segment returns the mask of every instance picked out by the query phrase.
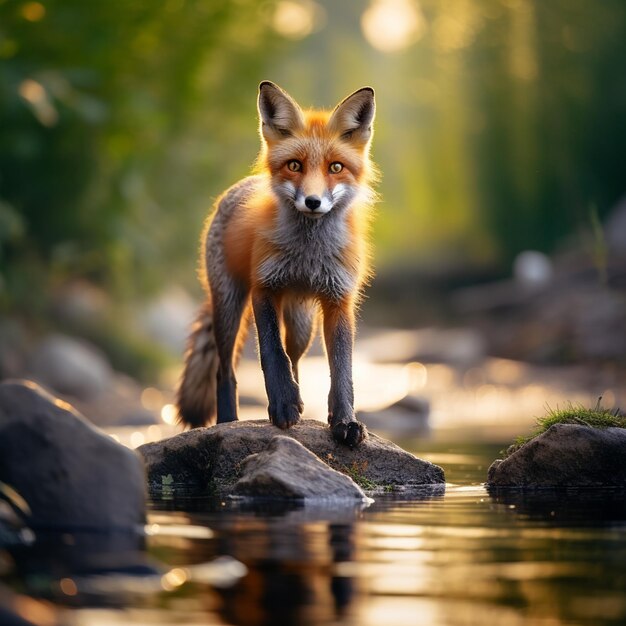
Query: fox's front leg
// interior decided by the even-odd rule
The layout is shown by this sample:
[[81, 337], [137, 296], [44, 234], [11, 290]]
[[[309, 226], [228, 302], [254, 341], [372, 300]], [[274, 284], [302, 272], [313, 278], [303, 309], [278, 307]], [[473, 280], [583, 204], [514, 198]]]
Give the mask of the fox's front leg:
[[258, 336], [259, 350], [269, 404], [268, 408], [269, 418], [275, 426], [285, 429], [297, 423], [303, 410], [303, 404], [300, 397], [299, 388], [293, 376], [291, 364], [282, 344], [279, 319], [279, 300], [275, 295], [263, 290], [254, 292], [252, 300], [254, 313]]
[[333, 436], [336, 441], [351, 447], [357, 446], [368, 435], [365, 426], [356, 420], [354, 413], [354, 396], [352, 374], [352, 355], [354, 339], [354, 305], [350, 300], [340, 303], [323, 303], [324, 325], [324, 336], [331, 377], [331, 386], [328, 399], [328, 419]]

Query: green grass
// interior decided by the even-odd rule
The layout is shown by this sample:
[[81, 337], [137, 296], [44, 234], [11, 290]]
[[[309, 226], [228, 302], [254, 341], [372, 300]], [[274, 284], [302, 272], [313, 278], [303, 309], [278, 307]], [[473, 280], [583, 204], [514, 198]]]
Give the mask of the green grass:
[[607, 428], [611, 427], [626, 428], [626, 415], [621, 415], [619, 409], [609, 410], [600, 406], [601, 397], [593, 409], [571, 403], [564, 409], [552, 409], [548, 407], [547, 415], [537, 418], [535, 429], [528, 435], [519, 436], [512, 445], [502, 452], [505, 456], [509, 456], [530, 441], [540, 435], [554, 425], [559, 424], [574, 424], [583, 425], [594, 428]]
[[350, 467], [344, 465], [334, 468], [347, 475], [362, 489], [368, 491], [373, 491], [385, 487], [381, 485], [371, 480], [364, 475], [364, 473], [367, 467], [367, 462], [357, 463], [355, 460]]
[[394, 485], [378, 483], [368, 478], [365, 474], [367, 470], [368, 461], [363, 461], [359, 462], [355, 461], [349, 466], [339, 462], [329, 453], [323, 460], [328, 466], [350, 477], [359, 487], [365, 491], [380, 493], [381, 490], [386, 493], [393, 491]]

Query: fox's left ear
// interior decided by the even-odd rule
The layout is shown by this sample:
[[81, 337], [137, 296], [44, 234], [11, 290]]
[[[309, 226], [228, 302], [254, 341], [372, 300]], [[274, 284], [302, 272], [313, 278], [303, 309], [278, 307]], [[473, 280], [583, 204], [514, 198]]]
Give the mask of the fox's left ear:
[[343, 100], [334, 110], [329, 121], [330, 128], [339, 133], [342, 139], [360, 144], [366, 144], [372, 137], [372, 126], [375, 114], [375, 101], [374, 90], [370, 87], [365, 87], [358, 90]]

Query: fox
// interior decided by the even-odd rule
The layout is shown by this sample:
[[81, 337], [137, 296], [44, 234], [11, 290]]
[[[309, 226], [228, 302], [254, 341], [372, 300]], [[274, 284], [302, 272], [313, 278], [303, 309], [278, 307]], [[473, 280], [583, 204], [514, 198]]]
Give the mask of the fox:
[[357, 310], [371, 275], [369, 232], [378, 171], [369, 157], [376, 106], [373, 87], [363, 87], [345, 98], [332, 110], [303, 110], [287, 92], [268, 80], [259, 84], [257, 104], [261, 147], [253, 173], [230, 187], [217, 199], [202, 234], [200, 276], [206, 295], [188, 339], [182, 376], [177, 394], [178, 421], [184, 426], [195, 427], [238, 420], [236, 368], [252, 317], [256, 326], [258, 348], [268, 402], [269, 421], [282, 430], [298, 424], [304, 409], [299, 389], [299, 361], [309, 349], [317, 328], [321, 325], [330, 372], [330, 389], [328, 397], [328, 421], [333, 440], [354, 449], [367, 437], [367, 429], [355, 418], [352, 360]]

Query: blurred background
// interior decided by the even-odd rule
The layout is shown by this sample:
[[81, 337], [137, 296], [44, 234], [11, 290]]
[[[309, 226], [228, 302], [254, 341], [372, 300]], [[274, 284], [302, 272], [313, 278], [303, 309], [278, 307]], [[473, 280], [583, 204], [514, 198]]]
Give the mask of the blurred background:
[[[621, 0], [345, 0], [166, 0], [162, 1], [0, 0], [0, 377], [28, 375], [86, 404], [93, 419], [150, 422], [149, 412], [171, 422], [171, 392], [178, 374], [186, 329], [201, 294], [196, 274], [199, 233], [215, 196], [248, 172], [258, 150], [256, 96], [259, 81], [275, 80], [305, 106], [330, 107], [353, 90], [367, 84], [376, 88], [378, 108], [373, 155], [383, 174], [374, 237], [377, 275], [362, 311], [363, 363], [397, 363], [399, 370], [370, 369], [360, 383], [370, 388], [374, 379], [387, 390], [402, 372], [403, 389], [385, 397], [388, 403], [414, 393], [406, 411], [421, 415], [439, 407], [442, 422], [470, 399], [493, 400], [494, 420], [530, 396], [529, 414], [553, 397], [536, 381], [569, 384], [555, 393], [562, 401], [603, 395], [609, 406], [620, 402], [626, 351], [626, 178], [624, 151], [626, 144], [626, 4]], [[427, 395], [437, 388], [445, 399], [465, 389], [454, 408]], [[130, 396], [141, 399], [136, 412], [125, 405]], [[102, 408], [112, 380], [118, 387]]]

